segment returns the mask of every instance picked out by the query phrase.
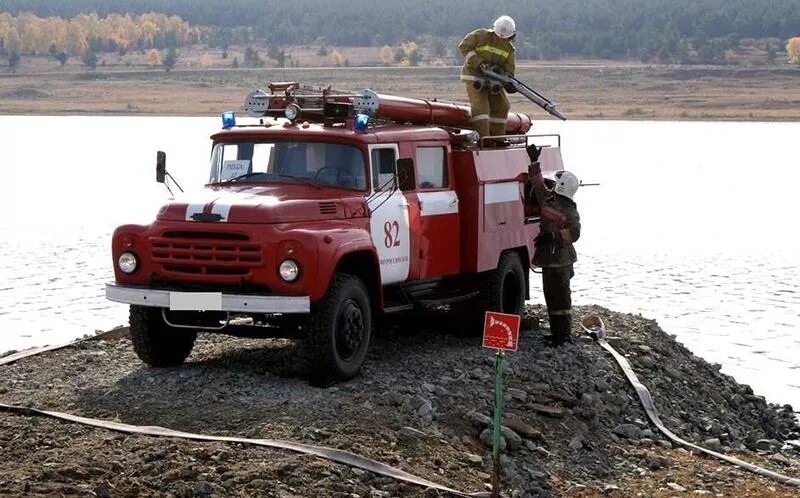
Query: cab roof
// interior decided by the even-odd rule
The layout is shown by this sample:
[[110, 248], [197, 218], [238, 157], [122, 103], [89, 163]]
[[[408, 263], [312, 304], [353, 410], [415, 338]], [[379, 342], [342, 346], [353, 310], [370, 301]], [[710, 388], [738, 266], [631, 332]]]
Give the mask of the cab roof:
[[450, 142], [450, 136], [448, 132], [438, 127], [395, 124], [379, 124], [372, 126], [365, 132], [357, 132], [341, 123], [330, 125], [303, 122], [287, 123], [278, 122], [277, 124], [252, 125], [238, 126], [220, 131], [210, 136], [214, 142], [232, 140], [232, 141], [266, 139], [278, 139], [324, 141], [334, 141], [365, 143], [376, 143], [422, 141], [439, 141]]

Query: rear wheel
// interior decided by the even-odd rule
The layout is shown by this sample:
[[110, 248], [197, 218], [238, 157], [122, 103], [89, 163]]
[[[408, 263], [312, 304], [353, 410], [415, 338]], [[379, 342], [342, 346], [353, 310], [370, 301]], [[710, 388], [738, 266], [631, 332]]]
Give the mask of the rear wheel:
[[171, 327], [164, 322], [160, 308], [147, 307], [130, 305], [130, 333], [134, 349], [138, 357], [147, 364], [154, 367], [164, 367], [177, 366], [184, 362], [191, 352], [197, 335], [193, 330]]
[[477, 299], [477, 303], [473, 303], [468, 307], [462, 307], [457, 316], [460, 335], [471, 336], [478, 336], [482, 334], [485, 311], [492, 311], [504, 313], [521, 315], [524, 307], [525, 295], [525, 271], [518, 254], [514, 252], [506, 252], [501, 255], [497, 268], [482, 275], [480, 293]]
[[371, 337], [372, 321], [370, 303], [366, 287], [360, 279], [352, 275], [337, 273], [333, 278], [326, 294], [321, 301], [314, 306], [306, 327], [306, 348], [316, 380], [346, 380], [355, 376], [360, 370], [366, 357]]

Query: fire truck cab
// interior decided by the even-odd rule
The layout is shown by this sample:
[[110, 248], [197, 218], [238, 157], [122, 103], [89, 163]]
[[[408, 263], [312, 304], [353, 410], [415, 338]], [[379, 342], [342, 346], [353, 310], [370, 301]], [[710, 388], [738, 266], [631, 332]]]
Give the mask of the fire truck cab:
[[[366, 356], [374, 327], [396, 313], [450, 313], [453, 331], [468, 334], [480, 332], [485, 310], [519, 314], [528, 295], [528, 276], [539, 220], [524, 216], [524, 183], [529, 163], [525, 149], [530, 117], [510, 113], [507, 136], [496, 138], [502, 146], [488, 147], [468, 126], [469, 108], [453, 104], [381, 95], [368, 91], [356, 94], [336, 94], [329, 89], [311, 90], [291, 82], [250, 93], [244, 108], [258, 117], [249, 124], [236, 124], [233, 113], [223, 113], [223, 129], [213, 136], [208, 184], [200, 191], [175, 195], [160, 210], [151, 225], [122, 225], [113, 232], [112, 249], [115, 281], [106, 286], [107, 299], [130, 305], [130, 330], [135, 351], [146, 364], [158, 367], [179, 365], [189, 356], [199, 331], [251, 336], [282, 336], [299, 338], [316, 374], [342, 381], [358, 374]], [[550, 136], [540, 159], [544, 172], [562, 169], [558, 137]], [[159, 152], [157, 180], [166, 182], [165, 156]]]

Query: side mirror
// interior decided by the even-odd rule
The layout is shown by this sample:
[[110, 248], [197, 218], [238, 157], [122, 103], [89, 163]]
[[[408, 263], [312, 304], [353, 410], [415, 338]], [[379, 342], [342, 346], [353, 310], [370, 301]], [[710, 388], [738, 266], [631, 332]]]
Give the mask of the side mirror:
[[413, 164], [413, 160], [409, 158], [402, 158], [397, 160], [397, 174], [398, 188], [402, 191], [414, 190], [416, 184]]
[[159, 183], [165, 183], [166, 173], [166, 153], [163, 151], [157, 151], [156, 177], [156, 181]]

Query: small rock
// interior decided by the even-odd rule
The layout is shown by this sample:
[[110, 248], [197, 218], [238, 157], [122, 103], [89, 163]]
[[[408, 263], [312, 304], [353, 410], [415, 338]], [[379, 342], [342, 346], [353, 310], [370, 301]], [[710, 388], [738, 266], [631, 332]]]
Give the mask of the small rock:
[[633, 424], [621, 424], [613, 429], [613, 433], [617, 435], [628, 439], [635, 440], [641, 439], [642, 435], [642, 431], [637, 425]]
[[704, 447], [710, 450], [717, 452], [722, 452], [722, 444], [719, 438], [711, 438], [705, 440], [702, 445]]
[[[488, 448], [493, 449], [493, 432], [492, 428], [487, 428], [482, 431], [479, 437], [480, 441]], [[501, 451], [505, 450], [507, 443], [505, 439], [501, 435], [499, 445]]]
[[405, 426], [400, 429], [397, 432], [398, 439], [402, 441], [409, 442], [419, 440], [427, 435], [423, 432], [408, 426]]
[[685, 492], [686, 488], [676, 483], [671, 482], [667, 482], [667, 487], [668, 487], [674, 491], [679, 492]]
[[541, 403], [531, 403], [524, 406], [538, 413], [551, 417], [556, 418], [560, 418], [564, 417], [564, 409], [560, 407], [540, 404]]
[[777, 453], [770, 456], [769, 459], [778, 463], [785, 466], [789, 466], [792, 462], [787, 457], [780, 453]]
[[543, 436], [541, 432], [521, 420], [504, 418], [502, 422], [502, 425], [512, 430], [526, 439], [531, 439], [542, 440]]
[[524, 402], [527, 401], [528, 395], [526, 391], [520, 389], [512, 388], [508, 388], [506, 391], [511, 397], [513, 399]]
[[582, 440], [582, 436], [576, 436], [571, 439], [571, 440], [569, 444], [569, 448], [576, 451], [581, 449], [583, 446]]
[[507, 441], [508, 447], [512, 450], [516, 450], [522, 446], [522, 438], [517, 433], [505, 426], [501, 426], [501, 431], [502, 437]]
[[468, 462], [473, 466], [481, 466], [482, 464], [482, 457], [478, 455], [470, 453], [465, 453], [464, 455], [467, 462]]
[[780, 443], [776, 440], [772, 439], [760, 439], [756, 441], [755, 446], [757, 450], [766, 452], [773, 451], [780, 447]]
[[472, 423], [473, 426], [478, 429], [482, 429], [488, 426], [492, 426], [492, 419], [489, 417], [473, 410], [465, 414], [465, 418]]

